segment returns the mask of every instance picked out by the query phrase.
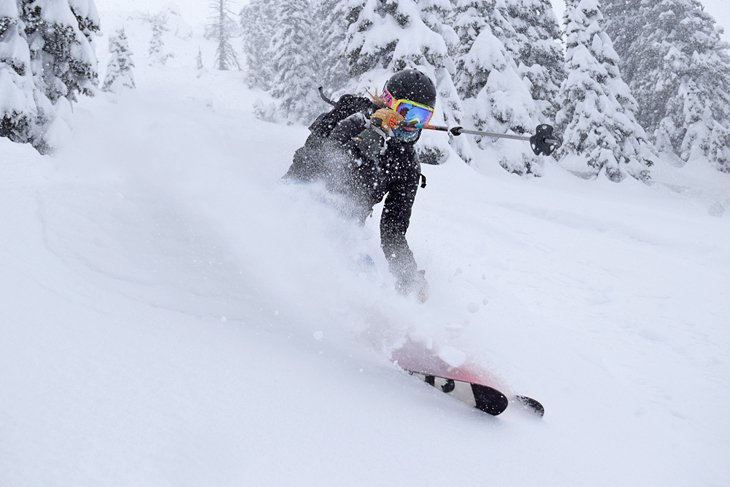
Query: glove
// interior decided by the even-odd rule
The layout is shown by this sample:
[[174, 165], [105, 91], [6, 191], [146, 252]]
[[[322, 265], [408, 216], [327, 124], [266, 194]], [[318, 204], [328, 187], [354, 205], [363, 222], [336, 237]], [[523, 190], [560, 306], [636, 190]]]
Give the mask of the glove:
[[388, 108], [380, 108], [371, 117], [371, 123], [376, 126], [384, 130], [388, 135], [392, 135], [392, 130], [400, 126], [404, 121], [404, 117], [398, 113]]
[[425, 270], [420, 270], [412, 275], [399, 278], [396, 283], [397, 290], [402, 294], [407, 295], [415, 294], [417, 298], [421, 303], [425, 303], [429, 297], [429, 286], [425, 278]]

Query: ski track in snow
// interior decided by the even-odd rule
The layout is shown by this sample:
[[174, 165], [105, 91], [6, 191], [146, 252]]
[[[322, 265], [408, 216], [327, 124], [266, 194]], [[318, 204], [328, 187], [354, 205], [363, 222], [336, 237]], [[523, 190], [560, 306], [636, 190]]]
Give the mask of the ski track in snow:
[[[425, 306], [396, 296], [378, 243], [377, 214], [360, 230], [327, 208], [324, 194], [278, 181], [307, 130], [258, 122], [249, 108], [256, 95], [244, 89], [240, 74], [206, 73], [199, 79], [187, 65], [138, 69], [136, 91], [84, 100], [75, 108], [73, 140], [52, 159], [0, 139], [1, 292], [5, 299], [0, 311], [0, 486], [48, 485], [437, 485], [452, 484], [640, 486], [724, 485], [730, 476], [726, 460], [730, 423], [723, 409], [730, 397], [729, 364], [730, 215], [711, 208], [729, 192], [730, 178], [698, 169], [688, 177], [671, 167], [659, 169], [655, 186], [580, 181], [549, 164], [542, 180], [521, 180], [482, 160], [482, 176], [458, 162], [424, 169], [430, 184], [418, 197], [408, 239], [431, 284], [432, 298]], [[409, 337], [453, 361], [469, 360], [494, 373], [507, 388], [536, 397], [546, 405], [547, 415], [540, 422], [516, 410], [492, 419], [426, 387], [388, 363], [387, 351]], [[375, 265], [363, 265], [363, 254], [371, 256]]]

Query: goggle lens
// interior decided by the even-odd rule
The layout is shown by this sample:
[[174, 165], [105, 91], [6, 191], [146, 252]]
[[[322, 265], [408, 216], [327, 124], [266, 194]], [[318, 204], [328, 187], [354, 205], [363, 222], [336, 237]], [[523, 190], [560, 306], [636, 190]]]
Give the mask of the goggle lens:
[[412, 123], [425, 125], [429, 122], [433, 115], [434, 111], [432, 108], [414, 104], [415, 103], [405, 100], [399, 100], [400, 102], [395, 110], [402, 116], [404, 117], [406, 123]]
[[432, 119], [434, 112], [434, 108], [405, 99], [395, 99], [387, 89], [384, 90], [384, 98], [388, 107], [397, 112], [405, 118], [405, 123], [410, 124], [417, 124], [426, 125]]

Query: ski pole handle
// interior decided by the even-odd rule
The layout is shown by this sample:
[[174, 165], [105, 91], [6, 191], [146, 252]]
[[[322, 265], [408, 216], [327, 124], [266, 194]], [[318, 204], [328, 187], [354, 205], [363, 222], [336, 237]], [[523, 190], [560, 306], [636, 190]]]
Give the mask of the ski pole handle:
[[324, 94], [324, 90], [322, 86], [321, 85], [318, 89], [319, 94], [322, 100], [329, 104], [329, 105], [334, 106], [337, 104], [329, 98]]
[[463, 134], [487, 137], [499, 138], [524, 141], [530, 142], [533, 152], [537, 155], [550, 155], [562, 145], [562, 138], [554, 133], [554, 129], [551, 125], [545, 124], [538, 125], [535, 131], [535, 135], [518, 135], [488, 132], [469, 129], [465, 129], [459, 126], [451, 128], [445, 126], [441, 126], [424, 124], [417, 124], [416, 127], [420, 129], [448, 132], [455, 136], [459, 136]]
[[[445, 126], [441, 126], [425, 124], [415, 124], [416, 128], [421, 129], [432, 130], [437, 131], [452, 132], [452, 131], [457, 129], [461, 129], [461, 127], [450, 128]], [[453, 135], [457, 135], [459, 134], [455, 134]]]

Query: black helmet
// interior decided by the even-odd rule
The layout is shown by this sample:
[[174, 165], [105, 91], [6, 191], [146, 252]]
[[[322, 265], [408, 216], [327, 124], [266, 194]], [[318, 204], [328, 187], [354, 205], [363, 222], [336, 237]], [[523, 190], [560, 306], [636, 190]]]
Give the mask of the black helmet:
[[405, 99], [419, 103], [430, 107], [434, 107], [436, 100], [436, 89], [431, 79], [423, 73], [414, 69], [406, 69], [395, 74], [385, 83], [385, 88], [394, 99]]

